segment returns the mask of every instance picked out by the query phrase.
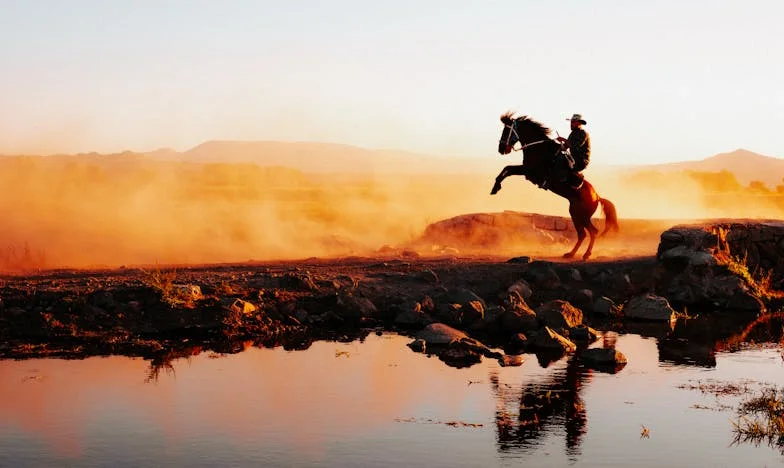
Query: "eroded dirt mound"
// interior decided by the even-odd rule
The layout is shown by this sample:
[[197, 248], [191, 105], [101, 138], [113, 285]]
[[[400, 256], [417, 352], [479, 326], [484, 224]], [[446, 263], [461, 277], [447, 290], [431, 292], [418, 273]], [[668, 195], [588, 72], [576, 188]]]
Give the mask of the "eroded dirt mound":
[[[577, 237], [570, 217], [510, 211], [497, 213], [477, 213], [462, 215], [436, 222], [427, 226], [420, 238], [409, 244], [408, 248], [424, 253], [440, 253], [527, 255], [559, 255], [570, 249]], [[600, 238], [594, 250], [595, 255], [604, 257], [636, 255], [652, 255], [656, 250], [661, 232], [680, 221], [621, 219], [621, 234]], [[601, 230], [605, 227], [602, 214], [599, 210], [593, 218], [594, 225]]]

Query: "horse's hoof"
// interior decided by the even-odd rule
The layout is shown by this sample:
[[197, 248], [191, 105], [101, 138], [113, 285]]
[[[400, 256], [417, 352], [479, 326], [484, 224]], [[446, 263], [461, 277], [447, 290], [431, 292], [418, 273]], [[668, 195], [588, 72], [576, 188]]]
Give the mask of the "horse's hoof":
[[572, 252], [568, 252], [563, 255], [563, 258], [573, 258], [575, 254]]
[[490, 193], [492, 195], [496, 195], [501, 188], [502, 187], [498, 184], [494, 185]]
[[584, 261], [586, 261], [590, 259], [591, 255], [591, 253], [587, 253], [585, 254], [584, 254], [582, 258], [583, 258]]

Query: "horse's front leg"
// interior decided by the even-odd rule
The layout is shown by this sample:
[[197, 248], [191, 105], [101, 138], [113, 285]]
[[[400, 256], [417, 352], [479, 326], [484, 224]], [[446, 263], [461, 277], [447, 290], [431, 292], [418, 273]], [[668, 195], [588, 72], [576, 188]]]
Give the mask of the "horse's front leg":
[[505, 167], [498, 175], [495, 180], [495, 183], [490, 193], [493, 195], [497, 193], [501, 188], [501, 182], [507, 177], [513, 175], [524, 175], [525, 171], [523, 165], [511, 165]]

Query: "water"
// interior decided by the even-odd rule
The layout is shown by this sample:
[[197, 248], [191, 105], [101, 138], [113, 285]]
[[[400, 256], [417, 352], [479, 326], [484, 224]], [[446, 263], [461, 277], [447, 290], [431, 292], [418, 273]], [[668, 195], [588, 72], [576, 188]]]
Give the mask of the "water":
[[[121, 357], [57, 360], [0, 361], [0, 467], [273, 466], [604, 466], [784, 466], [782, 451], [765, 445], [733, 444], [730, 420], [736, 418], [732, 408], [742, 397], [720, 397], [677, 387], [701, 382], [751, 379], [750, 388], [761, 382], [784, 384], [782, 349], [768, 348], [716, 354], [707, 365], [678, 365], [661, 361], [656, 339], [629, 334], [618, 337], [617, 348], [625, 353], [630, 363], [616, 375], [586, 371], [565, 358], [543, 368], [534, 355], [527, 355], [523, 367], [503, 368], [490, 359], [467, 369], [450, 368], [434, 357], [414, 353], [405, 346], [410, 339], [396, 335], [370, 336], [361, 343], [318, 342], [306, 351], [250, 348], [239, 354], [220, 356], [207, 352], [175, 361], [150, 380], [150, 361]], [[567, 402], [541, 418], [538, 431], [521, 425], [520, 402], [533, 397], [544, 398], [548, 391]], [[649, 429], [649, 437], [641, 437], [642, 425]], [[470, 424], [453, 427], [450, 422]]]

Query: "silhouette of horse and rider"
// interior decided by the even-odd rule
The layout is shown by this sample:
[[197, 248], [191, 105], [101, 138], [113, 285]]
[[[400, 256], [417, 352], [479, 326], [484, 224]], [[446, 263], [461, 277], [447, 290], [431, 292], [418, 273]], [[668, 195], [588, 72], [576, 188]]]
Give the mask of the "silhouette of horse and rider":
[[[589, 237], [589, 244], [583, 256], [584, 261], [589, 259], [599, 230], [593, 225], [591, 218], [601, 203], [605, 216], [605, 226], [601, 236], [611, 231], [617, 232], [619, 228], [615, 206], [612, 202], [599, 196], [594, 188], [581, 174], [590, 162], [590, 137], [583, 127], [587, 122], [578, 114], [574, 114], [570, 120], [572, 130], [568, 138], [559, 137], [555, 139], [550, 138], [551, 131], [540, 123], [526, 116], [515, 117], [510, 113], [505, 113], [500, 119], [504, 126], [499, 142], [498, 150], [500, 154], [505, 155], [515, 150], [523, 153], [522, 165], [507, 165], [497, 176], [490, 194], [496, 194], [501, 188], [502, 181], [508, 176], [521, 175], [531, 182], [564, 198], [569, 201], [569, 212], [578, 237], [573, 249], [566, 253], [563, 257], [570, 258], [576, 254], [585, 239], [587, 231]], [[514, 149], [519, 142], [520, 148]]]

